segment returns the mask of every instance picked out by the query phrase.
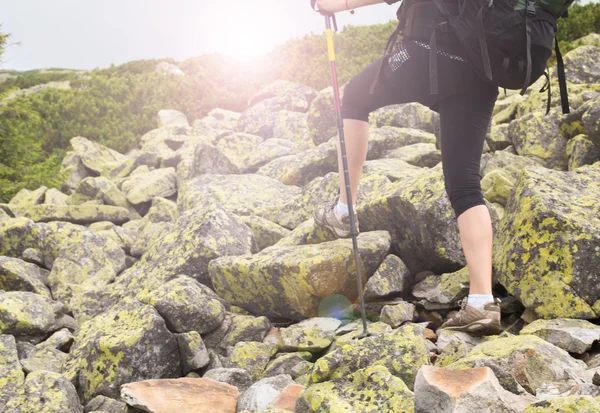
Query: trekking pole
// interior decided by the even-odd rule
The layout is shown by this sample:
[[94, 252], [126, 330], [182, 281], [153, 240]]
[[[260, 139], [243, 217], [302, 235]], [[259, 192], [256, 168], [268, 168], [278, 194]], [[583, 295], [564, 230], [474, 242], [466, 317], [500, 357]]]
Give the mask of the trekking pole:
[[359, 339], [373, 335], [368, 332], [367, 326], [362, 283], [360, 272], [359, 258], [357, 242], [357, 237], [354, 212], [353, 208], [345, 145], [341, 104], [335, 61], [335, 57], [333, 40], [331, 27], [333, 22], [334, 31], [337, 31], [337, 23], [334, 13], [316, 9], [316, 0], [311, 0], [311, 7], [325, 17], [328, 51], [334, 94], [334, 105], [337, 117], [337, 122], [342, 159], [345, 184], [353, 245], [355, 261], [357, 284], [360, 301], [361, 313], [363, 325], [363, 332], [354, 338]]

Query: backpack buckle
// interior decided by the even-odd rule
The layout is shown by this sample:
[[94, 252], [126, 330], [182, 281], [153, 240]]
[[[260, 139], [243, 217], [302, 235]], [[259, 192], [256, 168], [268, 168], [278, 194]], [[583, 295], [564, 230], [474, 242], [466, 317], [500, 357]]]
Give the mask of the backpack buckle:
[[534, 16], [536, 13], [535, 1], [533, 0], [527, 0], [527, 14], [530, 16]]

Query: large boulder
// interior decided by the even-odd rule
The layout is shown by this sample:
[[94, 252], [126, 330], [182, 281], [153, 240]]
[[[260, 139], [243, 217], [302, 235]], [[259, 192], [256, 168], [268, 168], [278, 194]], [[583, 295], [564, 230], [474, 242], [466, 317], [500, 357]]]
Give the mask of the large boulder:
[[179, 377], [181, 373], [181, 364], [178, 344], [176, 338], [167, 328], [164, 321], [153, 307], [129, 300], [118, 304], [105, 313], [81, 325], [75, 337], [63, 374], [75, 384], [84, 403], [88, 402], [98, 395], [104, 395], [116, 399], [120, 398], [120, 385], [138, 380]]
[[5, 292], [0, 289], [0, 334], [11, 334], [17, 336], [26, 336], [45, 335], [60, 329], [64, 326], [64, 316], [67, 312], [66, 306], [60, 302], [54, 301], [50, 298], [29, 292]]
[[123, 183], [121, 188], [127, 199], [131, 203], [135, 205], [141, 204], [150, 201], [155, 197], [169, 197], [173, 195], [177, 192], [176, 175], [174, 168], [170, 167], [169, 168], [157, 169], [151, 171], [147, 173], [133, 175]]
[[[279, 318], [299, 320], [319, 314], [319, 306], [324, 299], [333, 295], [341, 295], [352, 301], [358, 296], [355, 274], [356, 268], [351, 240], [346, 239], [317, 244], [281, 247], [273, 247], [251, 256], [225, 257], [212, 260], [209, 265], [209, 274], [216, 292], [227, 301], [256, 314]], [[367, 278], [372, 275], [388, 252], [390, 239], [386, 231], [363, 233], [358, 236], [358, 244], [363, 285]]]
[[9, 400], [18, 395], [24, 383], [25, 377], [22, 369], [19, 360], [15, 338], [11, 335], [0, 335], [0, 410], [4, 411], [4, 407]]
[[562, 317], [584, 319], [597, 318], [600, 314], [600, 291], [596, 276], [600, 263], [600, 177], [600, 168], [588, 168], [567, 172], [554, 171], [539, 167], [523, 171], [517, 181], [514, 193], [506, 206], [505, 215], [496, 232], [496, 240], [494, 244], [494, 265], [499, 274], [499, 282], [540, 318], [553, 318]]
[[6, 291], [26, 291], [31, 292], [51, 298], [50, 292], [47, 286], [48, 280], [48, 271], [35, 265], [16, 258], [0, 256], [0, 289]]
[[127, 156], [123, 155], [118, 152], [111, 149], [96, 142], [94, 142], [83, 137], [74, 137], [69, 141], [75, 152], [85, 167], [90, 170], [94, 174], [99, 176], [102, 172], [105, 164], [117, 161], [123, 161], [127, 159]]

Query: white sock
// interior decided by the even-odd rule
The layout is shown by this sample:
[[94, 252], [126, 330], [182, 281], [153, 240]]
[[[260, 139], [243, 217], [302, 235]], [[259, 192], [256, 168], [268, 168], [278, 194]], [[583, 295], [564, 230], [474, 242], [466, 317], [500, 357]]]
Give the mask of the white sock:
[[337, 204], [335, 212], [337, 217], [339, 218], [340, 217], [344, 214], [347, 214], [348, 212], [348, 205], [342, 203], [341, 200], [338, 200], [338, 204]]
[[483, 294], [469, 294], [468, 297], [468, 305], [469, 305], [478, 309], [482, 309], [485, 303], [490, 302], [488, 301], [493, 301], [494, 299], [493, 295]]

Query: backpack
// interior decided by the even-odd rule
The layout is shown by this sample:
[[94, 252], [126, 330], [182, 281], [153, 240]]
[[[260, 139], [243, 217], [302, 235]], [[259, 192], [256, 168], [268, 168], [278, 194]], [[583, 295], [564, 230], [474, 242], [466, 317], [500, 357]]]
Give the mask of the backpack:
[[[437, 53], [438, 45], [456, 43], [460, 45], [464, 56], [482, 79], [496, 86], [506, 89], [520, 89], [520, 95], [524, 94], [529, 86], [544, 74], [548, 80], [540, 92], [548, 91], [547, 114], [550, 109], [551, 90], [547, 62], [554, 48], [556, 54], [562, 109], [563, 113], [569, 113], [569, 107], [563, 61], [556, 37], [558, 17], [566, 17], [567, 9], [575, 0], [403, 0], [397, 12], [398, 22], [396, 28], [388, 40], [384, 54], [389, 54], [390, 47], [401, 32], [405, 39], [429, 42], [429, 70], [431, 94], [438, 94], [437, 63]], [[383, 0], [389, 5], [401, 0]], [[372, 94], [377, 79], [374, 79], [371, 89]]]

